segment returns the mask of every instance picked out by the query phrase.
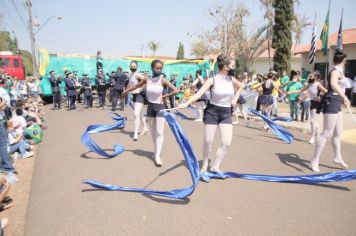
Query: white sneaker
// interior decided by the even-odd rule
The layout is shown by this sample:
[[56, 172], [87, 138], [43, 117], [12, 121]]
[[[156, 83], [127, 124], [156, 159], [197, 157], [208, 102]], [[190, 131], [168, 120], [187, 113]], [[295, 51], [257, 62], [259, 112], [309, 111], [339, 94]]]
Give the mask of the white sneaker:
[[22, 157], [22, 159], [25, 159], [33, 156], [34, 155], [33, 152], [26, 152]]
[[161, 157], [155, 157], [155, 164], [159, 167], [161, 167], [162, 166], [162, 162], [160, 158]]
[[314, 172], [320, 172], [319, 168], [318, 167], [317, 162], [316, 164], [314, 160], [311, 160], [311, 167]]
[[200, 122], [204, 121], [203, 120], [199, 118], [197, 119], [195, 119], [195, 121]]
[[145, 135], [148, 131], [147, 127], [146, 129], [145, 127], [140, 134], [141, 135]]
[[133, 141], [137, 141], [138, 139], [138, 135], [136, 134], [134, 134]]
[[341, 165], [343, 168], [348, 168], [349, 166], [341, 159], [342, 160], [338, 159], [334, 159], [334, 161], [333, 159], [334, 163]]
[[308, 143], [310, 144], [314, 144], [315, 142], [315, 141], [314, 137], [310, 139]]

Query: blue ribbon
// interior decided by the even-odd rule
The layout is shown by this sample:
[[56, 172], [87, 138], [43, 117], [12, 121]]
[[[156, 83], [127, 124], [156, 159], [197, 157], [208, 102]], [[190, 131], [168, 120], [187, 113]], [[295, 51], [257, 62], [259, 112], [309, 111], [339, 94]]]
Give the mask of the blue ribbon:
[[257, 116], [261, 117], [267, 124], [270, 128], [273, 133], [280, 139], [289, 144], [293, 142], [294, 136], [288, 130], [275, 123], [274, 121], [280, 120], [283, 121], [292, 121], [291, 118], [279, 117], [271, 119], [261, 114], [257, 111], [251, 108], [248, 108], [249, 111]]
[[156, 195], [170, 198], [181, 199], [191, 195], [194, 191], [198, 183], [200, 177], [199, 172], [199, 167], [198, 162], [194, 153], [191, 145], [188, 139], [181, 128], [175, 120], [174, 116], [168, 112], [162, 112], [167, 121], [180, 147], [183, 154], [189, 171], [193, 182], [191, 186], [184, 188], [167, 191], [161, 191], [151, 190], [140, 188], [135, 188], [110, 185], [91, 180], [87, 180], [83, 181], [84, 184], [88, 184], [95, 188], [114, 191], [120, 191], [137, 192], [150, 195]]
[[[310, 184], [326, 182], [351, 181], [356, 179], [356, 170], [343, 171], [321, 174], [298, 176], [279, 176], [269, 175], [247, 174], [243, 174], [232, 172], [208, 172], [199, 174], [199, 165], [196, 156], [188, 139], [172, 114], [168, 112], [162, 112], [167, 121], [184, 156], [192, 181], [192, 185], [185, 188], [171, 190], [169, 191], [161, 191], [138, 188], [126, 187], [106, 184], [92, 180], [85, 180], [83, 183], [99, 189], [114, 191], [119, 191], [136, 192], [150, 195], [154, 195], [177, 199], [181, 199], [191, 195], [196, 189], [199, 179], [208, 182], [213, 179], [238, 178], [259, 181], [278, 182], [299, 183]], [[124, 125], [124, 119], [117, 114], [114, 114], [114, 119], [120, 124], [115, 124], [111, 126], [97, 126], [92, 129], [88, 128], [84, 134], [89, 133], [94, 130], [100, 132], [109, 131], [110, 129], [115, 129]], [[91, 150], [98, 153], [96, 148]]]
[[182, 113], [178, 111], [175, 111], [174, 114], [178, 117], [182, 119], [188, 119], [188, 117]]
[[122, 128], [125, 126], [126, 119], [118, 114], [117, 113], [113, 113], [112, 112], [111, 117], [115, 122], [114, 124], [106, 125], [89, 125], [84, 132], [81, 137], [81, 142], [91, 151], [108, 158], [112, 158], [118, 155], [124, 151], [124, 149], [122, 145], [114, 145], [114, 150], [112, 154], [108, 153], [105, 151], [97, 144], [92, 140], [89, 134], [95, 134]]

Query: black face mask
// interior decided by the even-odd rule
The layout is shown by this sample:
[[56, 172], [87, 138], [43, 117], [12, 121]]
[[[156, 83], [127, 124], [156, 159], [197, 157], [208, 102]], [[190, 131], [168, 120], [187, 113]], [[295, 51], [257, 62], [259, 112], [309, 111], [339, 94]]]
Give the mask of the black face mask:
[[228, 72], [228, 76], [235, 76], [235, 74], [236, 70], [234, 69], [230, 69]]
[[153, 70], [153, 77], [157, 77], [161, 75], [163, 73], [160, 71]]
[[137, 70], [137, 68], [130, 68], [131, 73], [132, 72], [136, 72]]

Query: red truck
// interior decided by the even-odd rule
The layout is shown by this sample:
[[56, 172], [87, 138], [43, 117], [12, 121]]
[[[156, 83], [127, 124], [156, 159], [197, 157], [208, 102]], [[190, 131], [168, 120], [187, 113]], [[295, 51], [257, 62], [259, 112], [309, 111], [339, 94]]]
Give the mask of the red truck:
[[25, 72], [22, 60], [22, 57], [19, 55], [7, 55], [10, 53], [6, 53], [2, 52], [1, 54], [0, 52], [0, 68], [4, 69], [5, 73], [6, 73], [13, 77], [17, 77], [20, 81], [21, 80], [25, 79]]

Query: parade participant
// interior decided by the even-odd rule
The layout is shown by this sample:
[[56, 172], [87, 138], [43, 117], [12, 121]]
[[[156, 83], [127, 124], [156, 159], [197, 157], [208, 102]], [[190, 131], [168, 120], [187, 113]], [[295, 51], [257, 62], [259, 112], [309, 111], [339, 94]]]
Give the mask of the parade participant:
[[130, 69], [131, 73], [129, 77], [128, 89], [130, 90], [130, 94], [132, 94], [132, 98], [134, 105], [134, 115], [135, 119], [134, 124], [134, 133], [133, 140], [136, 141], [138, 140], [138, 133], [141, 122], [143, 128], [141, 134], [142, 135], [143, 135], [148, 131], [145, 119], [143, 112], [143, 107], [146, 102], [146, 98], [142, 88], [140, 87], [135, 88], [137, 89], [132, 90], [131, 88], [135, 87], [140, 81], [145, 79], [145, 76], [137, 72], [138, 66], [138, 65], [137, 61], [131, 61], [130, 65]]
[[120, 98], [123, 92], [125, 84], [125, 80], [127, 79], [127, 75], [124, 73], [123, 72], [121, 67], [119, 65], [116, 72], [110, 75], [107, 72], [107, 76], [112, 80], [113, 87], [112, 94], [112, 111], [115, 111], [119, 98], [120, 100], [120, 105], [122, 111], [124, 108], [124, 100]]
[[[171, 96], [167, 99], [169, 99], [170, 107], [170, 108], [174, 108], [175, 106], [175, 96]], [[170, 78], [170, 82], [175, 88], [176, 86], [176, 80], [175, 75], [171, 75]], [[172, 91], [168, 86], [167, 88], [167, 93], [173, 92]]]
[[60, 86], [61, 82], [62, 82], [60, 77], [56, 77], [54, 70], [50, 71], [50, 82], [52, 90], [53, 98], [53, 109], [61, 109], [61, 91]]
[[332, 142], [332, 147], [335, 155], [334, 162], [341, 165], [342, 167], [347, 168], [348, 166], [343, 160], [341, 153], [341, 136], [343, 128], [342, 112], [341, 107], [342, 103], [349, 108], [350, 106], [350, 102], [345, 95], [345, 78], [343, 73], [346, 61], [346, 55], [342, 50], [337, 50], [334, 54], [333, 61], [334, 65], [331, 71], [329, 72], [327, 80], [328, 81], [327, 92], [323, 97], [321, 103], [321, 107], [324, 115], [323, 130], [322, 134], [317, 137], [314, 155], [311, 161], [311, 166], [313, 171], [319, 172], [319, 162], [320, 156], [323, 150], [328, 139], [331, 138]]
[[[248, 122], [247, 118], [246, 109], [245, 105], [247, 101], [246, 100], [243, 95], [240, 94], [239, 98], [238, 98], [237, 102], [234, 106], [234, 111], [233, 113], [235, 117], [235, 121], [231, 124], [235, 125], [239, 124], [238, 117], [238, 110], [243, 116], [244, 120], [245, 124], [243, 125], [248, 126]], [[247, 82], [248, 76], [247, 78], [247, 73], [245, 74], [244, 72], [244, 74], [239, 80], [243, 88], [244, 88]]]
[[84, 100], [84, 104], [87, 109], [92, 108], [93, 104], [92, 95], [92, 91], [90, 79], [89, 80], [88, 74], [83, 74], [83, 79], [82, 77], [81, 83], [83, 88]]
[[66, 78], [65, 79], [65, 83], [67, 94], [67, 95], [69, 102], [69, 110], [75, 110], [76, 108], [75, 103], [77, 94], [76, 91], [76, 85], [75, 80], [72, 76], [72, 74], [70, 71], [66, 71], [65, 74]]
[[108, 86], [106, 81], [105, 76], [102, 69], [99, 69], [96, 78], [96, 83], [98, 95], [99, 101], [99, 107], [103, 109], [104, 109], [106, 95], [106, 91]]
[[209, 155], [211, 154], [214, 137], [217, 128], [219, 128], [221, 136], [221, 142], [214, 159], [211, 164], [211, 171], [220, 172], [220, 165], [228, 149], [231, 144], [233, 127], [232, 126], [232, 104], [236, 103], [240, 94], [242, 87], [241, 83], [239, 82], [233, 77], [235, 73], [235, 62], [232, 58], [221, 55], [217, 59], [217, 64], [219, 71], [217, 75], [206, 80], [202, 88], [186, 102], [183, 104], [179, 105], [179, 108], [185, 108], [197, 100], [206, 92], [210, 89], [210, 98], [206, 108], [205, 108], [203, 121], [204, 125], [203, 160], [201, 172], [206, 172], [208, 168]]
[[[140, 82], [126, 90], [123, 95], [128, 92], [133, 91], [138, 88], [141, 88], [146, 85], [146, 97], [148, 102], [147, 111], [147, 118], [151, 133], [154, 147], [154, 154], [155, 162], [157, 166], [161, 166], [162, 162], [160, 157], [164, 139], [164, 127], [165, 119], [160, 111], [166, 108], [163, 102], [166, 97], [174, 96], [178, 91], [169, 81], [164, 78], [162, 74], [163, 66], [163, 62], [159, 60], [155, 60], [151, 62], [151, 67], [153, 74], [147, 78], [143, 78]], [[163, 90], [164, 86], [168, 87], [173, 91], [163, 96]]]
[[315, 143], [315, 138], [319, 129], [317, 115], [317, 108], [318, 110], [321, 104], [320, 97], [319, 95], [322, 93], [324, 94], [327, 93], [327, 89], [323, 87], [319, 81], [320, 81], [320, 76], [321, 78], [319, 71], [314, 71], [313, 73], [309, 74], [307, 84], [303, 89], [291, 92], [288, 92], [288, 94], [296, 93], [307, 92], [309, 96], [311, 104], [310, 108], [311, 136], [311, 137], [309, 141], [310, 145]]
[[[203, 111], [205, 107], [206, 102], [208, 98], [206, 93], [205, 93], [198, 99], [196, 103], [199, 114], [199, 117], [194, 121], [203, 121]], [[204, 83], [205, 82], [201, 74], [202, 74], [202, 72], [201, 70], [197, 70], [195, 76], [196, 78], [192, 84], [193, 87], [195, 87], [195, 90], [198, 91], [200, 90]]]
[[99, 70], [99, 69], [103, 69], [103, 59], [101, 55], [101, 51], [99, 50], [97, 51], [96, 60], [96, 70], [98, 74]]

